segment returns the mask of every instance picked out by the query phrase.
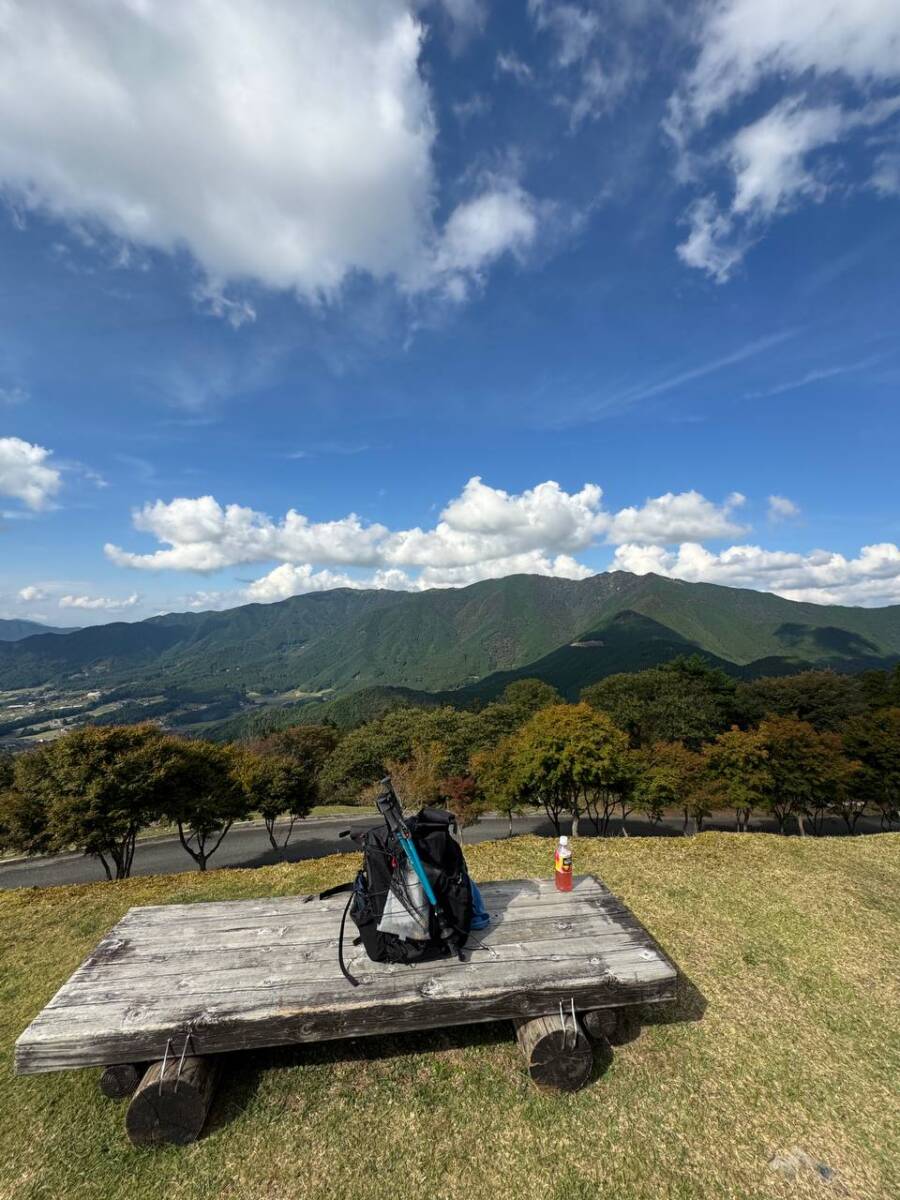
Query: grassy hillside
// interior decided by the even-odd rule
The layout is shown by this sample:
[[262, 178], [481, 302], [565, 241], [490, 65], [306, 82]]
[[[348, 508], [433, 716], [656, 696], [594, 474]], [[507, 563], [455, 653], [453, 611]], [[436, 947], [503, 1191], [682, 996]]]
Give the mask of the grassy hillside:
[[[139, 1153], [127, 1148], [120, 1107], [98, 1095], [96, 1070], [16, 1079], [10, 1074], [13, 1040], [98, 940], [131, 905], [281, 894], [317, 889], [348, 877], [352, 860], [339, 856], [305, 864], [0, 894], [0, 1196], [5, 1200], [341, 1200], [352, 1195], [381, 1200], [430, 1196], [474, 1200], [537, 1196], [551, 1200], [807, 1200], [832, 1194], [863, 1200], [893, 1200], [900, 1192], [900, 1161], [895, 1150], [900, 1064], [896, 1011], [900, 958], [900, 835], [835, 840], [706, 834], [694, 839], [585, 840], [576, 847], [578, 871], [595, 871], [631, 905], [684, 972], [679, 1002], [653, 1014], [639, 1039], [616, 1049], [609, 1068], [575, 1096], [541, 1095], [528, 1083], [508, 1023], [233, 1056], [219, 1089], [206, 1135], [194, 1146]], [[547, 840], [524, 838], [472, 847], [467, 854], [477, 879], [547, 874]], [[788, 1183], [766, 1168], [771, 1155], [796, 1145], [837, 1173], [828, 1187], [812, 1172]]]

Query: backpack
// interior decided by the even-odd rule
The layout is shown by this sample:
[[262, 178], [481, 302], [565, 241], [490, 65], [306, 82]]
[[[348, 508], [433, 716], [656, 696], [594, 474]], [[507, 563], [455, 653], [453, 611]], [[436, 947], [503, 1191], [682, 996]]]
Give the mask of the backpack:
[[[369, 958], [375, 962], [412, 963], [453, 953], [460, 955], [473, 924], [473, 892], [458, 836], [456, 817], [441, 809], [426, 807], [406, 821], [419, 857], [450, 931], [439, 932], [433, 911], [421, 895], [421, 886], [411, 879], [405, 854], [393, 832], [386, 825], [357, 834], [344, 833], [362, 845], [363, 865], [354, 880], [319, 894], [325, 897], [349, 890], [350, 894], [341, 923], [337, 958], [343, 974], [354, 986], [358, 983], [346, 968], [343, 957], [343, 937], [348, 914], [359, 933], [353, 944], [362, 944]], [[385, 909], [406, 909], [413, 920], [413, 928], [418, 936], [402, 936], [385, 929]]]

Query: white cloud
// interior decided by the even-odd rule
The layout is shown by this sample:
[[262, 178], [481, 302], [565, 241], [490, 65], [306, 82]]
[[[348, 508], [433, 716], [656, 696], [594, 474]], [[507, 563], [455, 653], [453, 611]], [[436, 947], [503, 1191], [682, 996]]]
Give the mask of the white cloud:
[[809, 161], [815, 151], [845, 139], [856, 128], [881, 124], [900, 110], [900, 100], [873, 102], [852, 113], [835, 104], [817, 107], [805, 106], [803, 97], [793, 97], [776, 104], [766, 115], [738, 131], [723, 153], [733, 180], [733, 195], [727, 207], [722, 209], [711, 194], [696, 200], [687, 213], [691, 234], [678, 248], [679, 257], [689, 265], [703, 269], [719, 282], [724, 282], [769, 221], [796, 208], [803, 200], [822, 202], [833, 185], [827, 173]]
[[455, 298], [464, 298], [466, 277], [477, 280], [484, 268], [506, 253], [519, 256], [533, 244], [538, 231], [538, 208], [533, 198], [514, 182], [501, 182], [491, 186], [473, 199], [459, 205], [448, 218], [433, 268], [438, 279], [443, 277]]
[[695, 491], [678, 494], [668, 493], [654, 499], [648, 499], [642, 507], [630, 507], [620, 510], [611, 521], [606, 540], [614, 544], [633, 542], [664, 545], [687, 540], [724, 538], [738, 535], [746, 529], [732, 519], [731, 512], [745, 503], [745, 497], [739, 493], [732, 493], [720, 507]]
[[434, 527], [392, 530], [379, 523], [366, 524], [355, 513], [333, 521], [315, 522], [292, 509], [280, 521], [241, 505], [221, 506], [212, 496], [153, 502], [134, 513], [134, 528], [155, 537], [162, 547], [146, 554], [106, 545], [106, 555], [119, 566], [143, 570], [179, 570], [208, 574], [233, 566], [274, 562], [279, 565], [247, 587], [242, 596], [252, 600], [273, 600], [307, 591], [338, 587], [382, 587], [412, 589], [461, 585], [520, 572], [582, 579], [593, 572], [575, 556], [604, 542], [631, 540], [669, 544], [688, 538], [704, 539], [730, 537], [745, 531], [731, 516], [744, 499], [736, 492], [719, 506], [695, 491], [660, 496], [612, 514], [603, 508], [601, 488], [591, 483], [570, 494], [552, 480], [512, 494], [472, 477], [459, 495], [447, 503]]
[[19, 590], [18, 595], [19, 599], [23, 602], [30, 603], [44, 600], [48, 598], [47, 592], [41, 588], [35, 585], [28, 585]]
[[326, 570], [316, 571], [309, 563], [296, 565], [284, 563], [274, 569], [266, 575], [256, 580], [247, 587], [245, 593], [247, 600], [265, 603], [282, 600], [295, 595], [344, 587], [359, 587], [358, 583], [345, 574], [336, 573]]
[[59, 608], [95, 611], [123, 611], [134, 607], [140, 602], [140, 596], [136, 593], [132, 593], [129, 597], [122, 599], [84, 595], [73, 595], [69, 594], [61, 596], [58, 602]]
[[[695, 29], [699, 50], [694, 65], [671, 98], [665, 126], [680, 154], [679, 175], [690, 182], [706, 181], [703, 194], [688, 207], [689, 237], [677, 249], [682, 260], [724, 283], [769, 221], [806, 201], [823, 201], [838, 177], [844, 146], [855, 130], [885, 121], [897, 110], [897, 99], [871, 100], [873, 89], [900, 79], [900, 7], [895, 0], [797, 0], [716, 0], [702, 9]], [[814, 79], [843, 84], [841, 103], [809, 103], [803, 95], [788, 96], [724, 144], [716, 142], [715, 119], [769, 83], [809, 86]], [[734, 184], [732, 198], [724, 204], [711, 192], [709, 180], [724, 161]], [[834, 147], [833, 160], [826, 165], [811, 158], [825, 147]], [[886, 177], [876, 164], [870, 183], [880, 191]], [[856, 107], [847, 91], [847, 83], [857, 91]]]
[[[0, 49], [0, 180], [20, 211], [37, 210], [66, 221], [99, 248], [104, 236], [169, 254], [187, 249], [201, 269], [195, 301], [236, 327], [256, 317], [250, 298], [227, 293], [250, 283], [295, 292], [309, 299], [335, 298], [347, 277], [359, 272], [413, 291], [446, 286], [446, 259], [455, 271], [477, 273], [507, 249], [518, 250], [534, 238], [536, 215], [525, 192], [513, 187], [469, 199], [455, 211], [445, 232], [434, 225], [437, 184], [432, 154], [437, 131], [429, 87], [419, 68], [426, 19], [438, 9], [414, 0], [267, 0], [191, 0], [162, 4], [118, 0], [102, 6], [70, 0], [6, 0]], [[455, 29], [477, 30], [487, 12], [480, 0], [440, 0]]]
[[0, 387], [0, 405], [16, 406], [26, 402], [29, 398], [29, 394], [26, 389], [18, 385], [12, 385], [14, 386]]
[[585, 58], [593, 41], [601, 28], [598, 14], [575, 4], [553, 0], [528, 0], [528, 9], [538, 29], [552, 34], [556, 44], [556, 63], [565, 68]]
[[884, 197], [900, 196], [900, 152], [888, 151], [879, 155], [876, 161], [871, 182], [872, 186], [878, 194]]
[[25, 441], [17, 437], [1, 437], [0, 442], [0, 494], [18, 499], [35, 512], [46, 509], [61, 487], [60, 471], [47, 463], [52, 453], [43, 447]]
[[900, 602], [900, 547], [892, 543], [864, 546], [857, 557], [849, 559], [841, 554], [824, 550], [803, 553], [767, 550], [755, 545], [735, 545], [716, 554], [696, 543], [684, 543], [675, 550], [635, 545], [618, 546], [612, 567], [641, 574], [651, 572], [673, 578], [770, 591], [789, 599], [816, 603], [873, 606]]
[[533, 72], [530, 66], [525, 62], [513, 51], [498, 52], [496, 60], [497, 70], [502, 74], [510, 74], [520, 83], [526, 83], [531, 81], [533, 77]]
[[699, 31], [700, 54], [673, 102], [675, 120], [682, 125], [699, 126], [743, 96], [750, 94], [766, 77], [841, 74], [860, 86], [893, 80], [900, 71], [900, 8], [894, 0], [765, 0], [716, 0], [702, 9]]
[[773, 522], [778, 522], [795, 518], [800, 515], [800, 507], [788, 498], [777, 494], [768, 496], [768, 519]]

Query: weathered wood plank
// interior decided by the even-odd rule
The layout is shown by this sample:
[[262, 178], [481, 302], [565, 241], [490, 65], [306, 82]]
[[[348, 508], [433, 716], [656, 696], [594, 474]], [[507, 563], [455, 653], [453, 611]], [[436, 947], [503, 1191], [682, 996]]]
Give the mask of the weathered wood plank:
[[230, 1050], [546, 1014], [562, 1001], [582, 1010], [673, 998], [676, 971], [638, 920], [601, 883], [580, 878], [570, 895], [559, 894], [548, 881], [510, 881], [482, 886], [487, 908], [496, 919], [466, 963], [444, 958], [411, 967], [371, 963], [360, 949], [347, 946], [348, 965], [363, 985], [355, 989], [338, 973], [335, 940], [345, 897], [305, 904], [300, 897], [132, 909], [96, 948], [20, 1038], [16, 1048], [16, 1071], [27, 1073], [162, 1058], [167, 1041], [192, 1032], [194, 1053], [204, 1055]]
[[[500, 995], [470, 997], [464, 1002], [433, 1004], [422, 1010], [406, 1001], [380, 1008], [376, 1014], [365, 1010], [343, 1013], [277, 1014], [255, 1022], [244, 1014], [241, 1022], [223, 1022], [207, 1027], [195, 1026], [194, 1041], [199, 1054], [218, 1054], [239, 1048], [251, 1049], [348, 1037], [408, 1032], [458, 1024], [469, 1024], [525, 1016], [537, 1016], [555, 1009], [560, 1002], [568, 1004], [572, 996], [572, 987], [556, 985], [523, 992], [519, 986]], [[167, 1039], [178, 1031], [168, 1022], [163, 1025], [124, 1033], [107, 1030], [97, 1041], [49, 1040], [37, 1044], [19, 1043], [16, 1050], [16, 1071], [22, 1075], [99, 1065], [120, 1060], [127, 1054], [136, 1054], [145, 1061], [163, 1056]], [[658, 984], [621, 984], [612, 991], [601, 988], [576, 994], [576, 1006], [601, 1007], [605, 1005], [646, 1004], [674, 999], [675, 985], [665, 981]]]
[[[333, 935], [313, 942], [301, 943], [277, 942], [263, 946], [206, 945], [200, 949], [183, 953], [167, 952], [162, 946], [146, 952], [138, 941], [118, 948], [106, 959], [79, 967], [48, 1008], [91, 987], [100, 989], [111, 984], [124, 987], [131, 980], [143, 994], [149, 972], [155, 980], [215, 974], [235, 970], [254, 970], [268, 974], [303, 973], [313, 964], [332, 964], [334, 976], [338, 974], [336, 941]], [[566, 921], [536, 921], [499, 926], [470, 941], [463, 953], [469, 961], [495, 961], [495, 956], [509, 945], [551, 940], [558, 945], [562, 939], [590, 938], [599, 953], [617, 948], [629, 940], [653, 947], [652, 939], [634, 917], [623, 917], [621, 923], [597, 932], [590, 918], [576, 917]], [[349, 961], [368, 963], [368, 959], [348, 941], [344, 957]], [[453, 969], [457, 959], [439, 960]]]
[[[505, 978], [512, 963], [521, 978], [563, 972], [569, 964], [579, 974], [587, 973], [591, 978], [606, 971], [617, 973], [633, 970], [645, 975], [645, 964], [657, 958], [648, 935], [638, 936], [625, 930], [619, 937], [607, 937], [601, 945], [589, 936], [558, 938], [493, 945], [496, 957], [480, 949], [464, 964], [454, 957], [440, 959], [412, 968], [399, 964], [373, 964], [359, 947], [344, 956], [351, 972], [380, 994], [409, 989], [411, 969], [419, 975], [462, 980], [461, 986], [491, 986], [494, 977]], [[346, 991], [333, 946], [329, 955], [305, 961], [271, 961], [262, 970], [239, 963], [226, 970], [211, 969], [201, 955], [193, 965], [185, 963], [182, 975], [168, 976], [165, 991], [154, 1003], [162, 1008], [192, 996], [202, 997], [207, 1008], [215, 1005], [217, 996], [247, 991], [302, 990], [304, 995], [315, 999], [325, 986], [337, 984]], [[112, 985], [102, 979], [71, 983], [43, 1010], [48, 1019], [65, 1020], [64, 1010], [74, 1007], [132, 1003], [147, 1011], [147, 975]]]

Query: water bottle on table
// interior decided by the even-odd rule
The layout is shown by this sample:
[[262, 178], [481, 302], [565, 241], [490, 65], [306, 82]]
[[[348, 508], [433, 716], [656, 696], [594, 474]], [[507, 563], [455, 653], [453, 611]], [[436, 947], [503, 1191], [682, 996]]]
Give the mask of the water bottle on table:
[[555, 881], [556, 889], [563, 892], [571, 892], [573, 884], [573, 859], [568, 837], [561, 834], [555, 853]]

